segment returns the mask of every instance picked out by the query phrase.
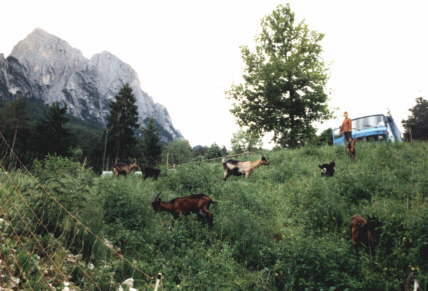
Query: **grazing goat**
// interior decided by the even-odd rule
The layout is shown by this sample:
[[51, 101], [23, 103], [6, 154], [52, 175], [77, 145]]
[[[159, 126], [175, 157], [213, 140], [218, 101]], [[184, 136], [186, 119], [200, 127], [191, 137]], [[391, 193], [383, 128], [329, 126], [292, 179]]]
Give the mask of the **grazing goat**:
[[139, 167], [135, 159], [133, 162], [129, 164], [120, 162], [115, 164], [113, 167], [113, 172], [114, 176], [125, 175], [125, 176], [129, 174], [132, 170], [140, 168]]
[[355, 143], [356, 145], [356, 139], [352, 139], [351, 141], [347, 143], [346, 148], [346, 150], [348, 154], [351, 159], [355, 159], [356, 155], [356, 148]]
[[208, 196], [204, 194], [196, 194], [183, 197], [176, 198], [168, 202], [162, 202], [158, 194], [152, 203], [153, 210], [157, 212], [162, 211], [167, 211], [171, 213], [175, 219], [176, 219], [182, 215], [188, 215], [191, 213], [196, 213], [199, 218], [205, 218], [209, 226], [213, 226], [213, 214], [208, 210], [211, 203], [217, 203]]
[[322, 176], [326, 176], [330, 177], [334, 175], [335, 169], [335, 161], [333, 161], [328, 164], [325, 164], [319, 165], [319, 168], [322, 169], [322, 173], [321, 174]]
[[144, 167], [142, 167], [141, 170], [143, 174], [143, 179], [151, 178], [155, 178], [153, 179], [157, 180], [160, 174], [160, 169], [146, 166]]
[[269, 163], [263, 155], [260, 160], [254, 161], [247, 161], [243, 162], [231, 159], [226, 161], [224, 159], [222, 160], [224, 171], [224, 176], [223, 180], [225, 180], [230, 176], [232, 175], [237, 176], [245, 175], [247, 179], [255, 169], [262, 165], [269, 165]]
[[370, 256], [374, 255], [374, 248], [376, 243], [378, 239], [379, 234], [376, 228], [383, 224], [376, 219], [378, 218], [370, 217], [367, 219], [359, 215], [354, 215], [351, 219], [351, 225], [350, 223], [351, 232], [351, 236], [352, 242], [358, 253], [358, 248], [361, 244], [368, 248]]

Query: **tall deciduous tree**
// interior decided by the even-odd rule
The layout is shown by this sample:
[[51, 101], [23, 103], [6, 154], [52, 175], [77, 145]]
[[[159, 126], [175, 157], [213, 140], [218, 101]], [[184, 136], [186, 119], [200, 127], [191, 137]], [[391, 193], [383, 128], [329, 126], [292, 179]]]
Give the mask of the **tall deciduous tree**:
[[321, 132], [317, 139], [316, 144], [321, 145], [327, 145], [325, 144], [332, 145], [333, 143], [333, 130], [330, 128], [327, 129]]
[[232, 139], [231, 138], [232, 150], [236, 153], [240, 153], [244, 151], [252, 151], [258, 148], [262, 148], [262, 141], [259, 135], [255, 133], [241, 129], [238, 132], [234, 133]]
[[206, 158], [209, 159], [218, 158], [227, 155], [227, 150], [224, 146], [222, 147], [221, 147], [215, 143], [213, 143], [208, 149], [207, 153], [206, 154]]
[[168, 163], [171, 164], [178, 164], [187, 162], [191, 160], [192, 156], [192, 149], [188, 141], [183, 139], [179, 139], [181, 140], [175, 140], [170, 142], [165, 146], [163, 155], [165, 161], [168, 156]]
[[143, 138], [140, 144], [140, 151], [143, 156], [143, 161], [145, 165], [150, 166], [154, 166], [161, 161], [162, 147], [161, 141], [160, 139], [158, 125], [154, 119], [151, 118], [147, 120], [147, 125], [142, 129], [143, 133]]
[[241, 50], [245, 66], [243, 77], [244, 83], [234, 86], [227, 93], [230, 98], [235, 101], [232, 111], [241, 126], [247, 126], [251, 131], [261, 134], [269, 132], [273, 132], [273, 141], [284, 147], [293, 147], [303, 144], [315, 134], [315, 130], [311, 123], [328, 118], [330, 114], [326, 104], [327, 98], [325, 87], [327, 78], [326, 69], [320, 55], [322, 51], [320, 43], [324, 35], [310, 30], [303, 21], [296, 24], [295, 15], [289, 5], [280, 5], [269, 15], [264, 18], [261, 23], [261, 33], [256, 40], [256, 46], [254, 50], [244, 46]]
[[402, 123], [405, 130], [404, 134], [406, 139], [410, 139], [427, 140], [428, 138], [428, 100], [421, 97], [417, 97], [416, 100], [416, 105], [408, 110], [412, 113], [407, 120], [403, 120]]
[[139, 128], [138, 119], [138, 110], [136, 103], [136, 99], [129, 84], [125, 84], [120, 90], [118, 94], [116, 95], [114, 100], [109, 103], [110, 109], [110, 113], [107, 118], [108, 143], [107, 150], [110, 156], [115, 160], [122, 160], [134, 155], [137, 142], [135, 135], [135, 131]]

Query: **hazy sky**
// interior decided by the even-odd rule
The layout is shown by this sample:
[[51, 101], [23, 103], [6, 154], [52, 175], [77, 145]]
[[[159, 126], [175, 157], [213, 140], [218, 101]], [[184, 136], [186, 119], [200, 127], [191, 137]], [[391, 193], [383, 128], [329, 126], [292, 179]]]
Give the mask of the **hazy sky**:
[[176, 127], [193, 146], [199, 144], [208, 145], [214, 142], [228, 146], [233, 133], [239, 129], [229, 111], [231, 106], [224, 93], [234, 83], [240, 82], [243, 69], [239, 46], [252, 45], [259, 30], [260, 19], [281, 3], [290, 3], [298, 19], [304, 19], [311, 29], [325, 33], [323, 58], [329, 68], [329, 80], [327, 88], [330, 97], [329, 105], [336, 110], [338, 118], [320, 125], [322, 129], [340, 123], [342, 111], [347, 110], [352, 117], [377, 113], [385, 113], [389, 109], [398, 123], [408, 116], [408, 109], [414, 105], [416, 96], [428, 97], [427, 71], [428, 67], [428, 1], [378, 1], [314, 0], [278, 1], [273, 0], [183, 1], [93, 1], [21, 1], [1, 2], [0, 33], [0, 52], [8, 56], [14, 45], [37, 27], [58, 36], [80, 50], [87, 57], [104, 50], [109, 51], [131, 65], [138, 73], [143, 89], [153, 97], [155, 101], [166, 106]]

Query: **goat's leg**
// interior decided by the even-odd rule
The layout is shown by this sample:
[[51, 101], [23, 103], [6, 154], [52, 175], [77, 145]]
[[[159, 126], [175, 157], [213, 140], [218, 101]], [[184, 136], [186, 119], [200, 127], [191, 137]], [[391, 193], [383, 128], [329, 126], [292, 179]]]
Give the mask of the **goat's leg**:
[[375, 254], [374, 246], [373, 242], [369, 241], [368, 244], [369, 253], [370, 257], [373, 257]]
[[213, 214], [206, 208], [208, 207], [204, 207], [198, 212], [204, 217], [205, 217], [207, 222], [210, 227], [212, 227], [213, 223]]
[[201, 209], [196, 213], [198, 217], [198, 220], [203, 221], [201, 220], [205, 220], [206, 215], [204, 211]]
[[207, 220], [209, 227], [212, 227], [213, 225], [213, 214], [211, 212], [207, 211]]
[[248, 178], [250, 177], [252, 171], [247, 171], [249, 172], [245, 172], [245, 177]]
[[227, 170], [224, 171], [224, 177], [223, 179], [225, 182], [230, 175], [230, 172]]
[[173, 214], [174, 220], [176, 220], [183, 214], [180, 212], [174, 212]]

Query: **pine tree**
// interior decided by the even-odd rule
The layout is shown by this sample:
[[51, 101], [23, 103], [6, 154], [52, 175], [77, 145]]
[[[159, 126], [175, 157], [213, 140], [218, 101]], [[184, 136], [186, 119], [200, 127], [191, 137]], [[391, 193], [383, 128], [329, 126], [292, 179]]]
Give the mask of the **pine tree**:
[[49, 153], [51, 154], [55, 154], [64, 156], [69, 154], [69, 149], [73, 146], [74, 140], [71, 130], [65, 126], [69, 122], [69, 118], [67, 115], [67, 108], [66, 104], [61, 104], [56, 102], [51, 105], [44, 119], [39, 122], [36, 126], [35, 134], [33, 142], [34, 149], [40, 156], [44, 156]]
[[153, 167], [161, 160], [162, 146], [159, 134], [159, 130], [155, 120], [151, 118], [146, 120], [146, 125], [143, 129], [143, 138], [140, 144], [140, 151], [143, 157], [142, 158], [144, 165]]
[[109, 103], [110, 109], [110, 113], [107, 119], [108, 142], [107, 151], [110, 157], [111, 157], [116, 161], [128, 158], [136, 154], [135, 148], [136, 150], [137, 140], [134, 132], [139, 128], [138, 119], [138, 110], [136, 103], [136, 99], [129, 84], [125, 84], [120, 90], [118, 94], [115, 96], [115, 100]]
[[27, 100], [21, 97], [8, 103], [5, 102], [3, 106], [0, 110], [0, 130], [10, 147], [4, 145], [0, 150], [0, 155], [4, 157], [8, 156], [9, 168], [13, 168], [17, 166], [16, 161], [16, 156], [18, 156], [22, 162], [27, 162], [30, 155], [29, 152], [29, 138], [31, 131], [30, 121], [27, 110]]

